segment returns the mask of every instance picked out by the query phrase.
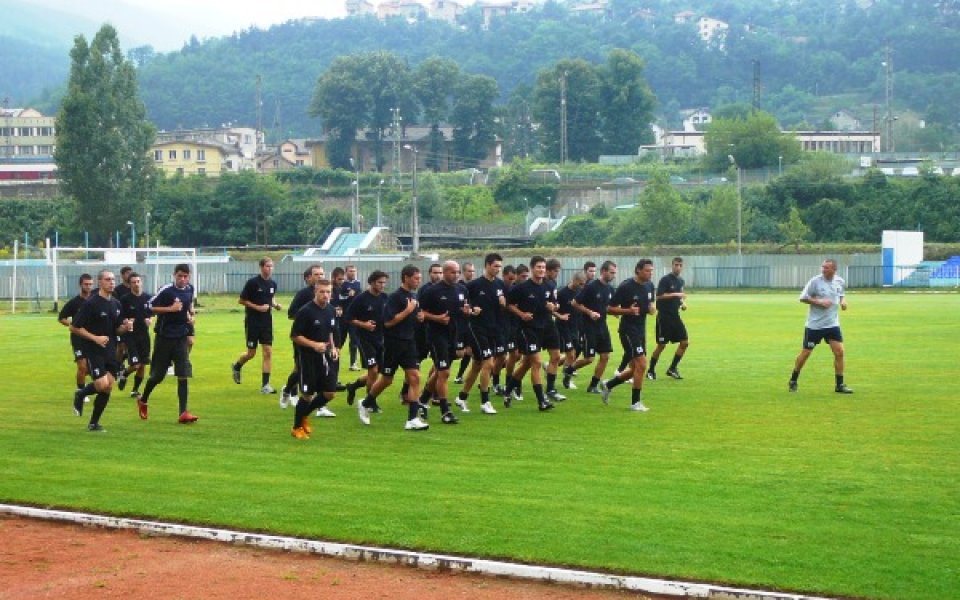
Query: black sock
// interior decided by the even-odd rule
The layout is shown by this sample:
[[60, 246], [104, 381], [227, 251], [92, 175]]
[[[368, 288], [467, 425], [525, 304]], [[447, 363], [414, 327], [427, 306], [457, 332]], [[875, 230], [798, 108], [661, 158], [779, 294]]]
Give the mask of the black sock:
[[564, 369], [564, 375], [571, 377], [575, 374], [576, 370], [572, 365], [570, 366], [565, 366]]
[[843, 385], [844, 383], [844, 376], [842, 375], [835, 375], [836, 386], [838, 387]]
[[400, 393], [403, 398], [407, 398], [408, 393], [410, 388], [409, 384], [405, 381], [402, 385]]
[[648, 372], [655, 372], [655, 368], [658, 361], [658, 358], [651, 358], [649, 364]]
[[627, 366], [630, 361], [630, 357], [629, 356], [625, 354], [622, 359], [620, 364], [617, 370], [617, 372], [622, 372]]
[[492, 383], [495, 387], [500, 385], [500, 376], [499, 372], [492, 374]]
[[105, 409], [109, 401], [110, 397], [109, 393], [100, 392], [96, 394], [94, 401], [94, 407], [89, 424], [97, 424]]
[[467, 400], [469, 396], [469, 393], [465, 391], [460, 391], [458, 394], [458, 398], [463, 401]]
[[790, 381], [796, 382], [797, 381], [801, 371], [795, 370], [792, 373]]
[[408, 420], [412, 420], [418, 417], [419, 411], [421, 405], [418, 403], [410, 403], [408, 406]]
[[605, 384], [608, 389], [612, 389], [624, 382], [617, 378], [618, 377], [613, 377], [605, 383]]
[[557, 375], [556, 373], [550, 374], [552, 373], [547, 373], [546, 378], [546, 388], [548, 392], [555, 392], [556, 388], [555, 384]]
[[238, 371], [240, 371], [241, 370], [243, 365], [238, 362], [236, 362], [232, 364], [232, 366], [233, 370]]
[[271, 373], [267, 372], [263, 372], [265, 373], [262, 373], [262, 386], [266, 386], [269, 382]]
[[671, 363], [670, 370], [675, 370], [677, 367], [682, 358], [682, 355], [674, 355], [674, 356]]
[[304, 397], [300, 397], [295, 409], [294, 414], [293, 428], [301, 427], [303, 423], [303, 418], [310, 414], [310, 403]]
[[138, 391], [144, 379], [144, 377], [140, 375], [136, 375], [134, 378], [134, 386], [132, 391], [136, 392], [137, 391]]
[[296, 391], [299, 379], [299, 375], [298, 371], [294, 370], [288, 377], [284, 389], [290, 394]]
[[432, 394], [429, 390], [425, 387], [421, 393], [419, 399], [420, 404], [426, 405], [429, 401]]
[[[147, 403], [150, 395], [155, 387], [162, 381], [162, 377], [157, 379], [156, 380], [152, 375], [147, 381], [144, 391], [141, 397], [141, 400], [143, 403]], [[165, 371], [163, 374], [165, 375]]]
[[600, 380], [597, 376], [593, 376], [588, 387], [588, 390], [596, 389], [596, 387]]
[[490, 402], [489, 395], [489, 390], [481, 390], [480, 393], [481, 399], [481, 403], [484, 404]]
[[439, 402], [441, 414], [446, 414], [450, 412], [450, 408], [448, 400], [444, 398], [440, 398]]
[[188, 395], [188, 383], [187, 379], [178, 379], [178, 389], [179, 409], [181, 414], [187, 411]]
[[458, 372], [457, 377], [462, 379], [466, 370], [470, 364], [471, 358], [469, 355], [465, 355], [460, 362], [460, 366]]
[[642, 391], [643, 390], [634, 388], [633, 390], [632, 388], [631, 400], [632, 404], [635, 404], [641, 400], [641, 395]]
[[91, 382], [82, 387], [82, 391], [81, 393], [84, 397], [92, 395], [96, 393], [96, 389], [94, 383]]
[[373, 407], [375, 403], [375, 399], [368, 393], [361, 402], [361, 405], [365, 408], [369, 409]]
[[544, 395], [544, 390], [542, 384], [534, 384], [533, 387], [534, 392], [537, 399], [538, 403], [542, 405], [546, 402]]

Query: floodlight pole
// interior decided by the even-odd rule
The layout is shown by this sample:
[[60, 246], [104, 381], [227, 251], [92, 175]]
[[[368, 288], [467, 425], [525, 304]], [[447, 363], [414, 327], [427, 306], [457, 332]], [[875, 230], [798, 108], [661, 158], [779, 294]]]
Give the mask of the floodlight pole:
[[418, 153], [417, 149], [409, 144], [402, 146], [413, 153], [412, 190], [412, 254], [415, 256], [419, 255], [419, 228], [418, 205], [417, 171]]

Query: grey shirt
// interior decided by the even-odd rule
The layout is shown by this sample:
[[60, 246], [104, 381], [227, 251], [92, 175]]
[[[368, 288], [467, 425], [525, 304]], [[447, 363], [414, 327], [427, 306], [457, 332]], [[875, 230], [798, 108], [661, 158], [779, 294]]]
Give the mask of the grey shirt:
[[839, 317], [840, 303], [845, 294], [845, 283], [843, 279], [836, 275], [828, 282], [822, 274], [811, 278], [804, 288], [799, 298], [800, 300], [829, 298], [832, 303], [828, 308], [813, 304], [809, 305], [809, 311], [806, 323], [806, 327], [810, 329], [825, 329], [839, 326]]

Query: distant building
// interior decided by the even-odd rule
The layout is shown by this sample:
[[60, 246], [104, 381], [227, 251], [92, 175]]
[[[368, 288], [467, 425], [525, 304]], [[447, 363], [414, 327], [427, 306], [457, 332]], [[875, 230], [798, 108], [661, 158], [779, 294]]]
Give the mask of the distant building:
[[569, 13], [574, 16], [591, 16], [601, 18], [605, 18], [610, 16], [610, 9], [608, 0], [600, 0], [593, 2], [584, 2], [576, 4], [569, 9]]
[[276, 146], [268, 149], [258, 155], [256, 161], [256, 170], [261, 173], [292, 170], [301, 167], [313, 167], [313, 156], [308, 146], [309, 141], [305, 139], [288, 139]]
[[[816, 151], [843, 154], [870, 154], [880, 152], [880, 137], [878, 133], [870, 131], [792, 131], [804, 151]], [[654, 127], [658, 142], [651, 145], [641, 146], [641, 152], [654, 152], [666, 157], [694, 157], [706, 154], [705, 131], [667, 131]]]
[[681, 111], [683, 118], [683, 131], [702, 131], [706, 125], [712, 122], [712, 116], [706, 108], [698, 108]]
[[830, 123], [838, 130], [843, 131], [854, 131], [862, 129], [862, 125], [860, 119], [845, 110], [838, 110], [837, 112], [833, 113], [829, 119]]
[[512, 13], [525, 13], [530, 11], [538, 5], [534, 0], [504, 0], [500, 1], [486, 0], [481, 0], [476, 4], [480, 7], [483, 20], [483, 28], [488, 28], [493, 19], [498, 17], [502, 17]]
[[54, 154], [56, 133], [55, 126], [55, 117], [44, 116], [37, 110], [30, 108], [0, 108], [0, 158], [27, 157], [43, 157], [52, 158]]
[[463, 5], [457, 2], [450, 0], [432, 0], [427, 8], [429, 18], [445, 21], [449, 23], [456, 23], [465, 10]]
[[703, 42], [710, 44], [715, 44], [722, 48], [725, 43], [726, 36], [729, 26], [726, 22], [706, 16], [702, 16], [697, 20], [698, 35]]
[[380, 20], [399, 17], [409, 22], [416, 22], [425, 19], [428, 15], [425, 6], [414, 1], [389, 0], [379, 4], [377, 8], [377, 15]]
[[346, 11], [348, 16], [353, 16], [372, 15], [376, 14], [376, 6], [371, 2], [367, 0], [346, 0], [345, 5]]
[[218, 128], [214, 127], [208, 127], [192, 129], [182, 129], [157, 132], [155, 146], [172, 142], [194, 142], [224, 147], [229, 155], [236, 157], [233, 162], [238, 164], [228, 170], [236, 170], [254, 167], [253, 162], [258, 153], [263, 147], [263, 132], [258, 132], [255, 128], [245, 127], [235, 127], [231, 124], [225, 124]]
[[244, 168], [250, 168], [252, 163], [248, 165], [236, 147], [211, 142], [184, 139], [156, 143], [150, 148], [155, 166], [168, 175], [203, 175], [218, 177], [224, 172], [236, 172]]

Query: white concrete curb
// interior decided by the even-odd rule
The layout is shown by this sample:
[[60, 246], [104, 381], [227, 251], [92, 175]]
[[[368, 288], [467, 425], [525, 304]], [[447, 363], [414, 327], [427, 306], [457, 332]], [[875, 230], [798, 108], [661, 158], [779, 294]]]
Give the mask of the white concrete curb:
[[319, 554], [334, 557], [405, 565], [428, 569], [440, 569], [600, 588], [628, 590], [663, 596], [720, 600], [827, 600], [822, 597], [724, 587], [708, 584], [682, 582], [642, 577], [625, 576], [489, 560], [320, 541], [212, 528], [45, 509], [4, 504], [0, 504], [0, 514], [67, 522], [82, 525], [122, 529], [129, 529], [161, 535], [195, 538], [247, 545], [270, 549]]

